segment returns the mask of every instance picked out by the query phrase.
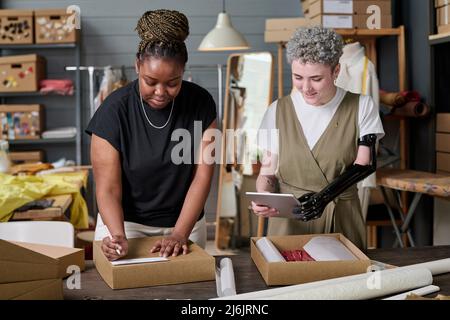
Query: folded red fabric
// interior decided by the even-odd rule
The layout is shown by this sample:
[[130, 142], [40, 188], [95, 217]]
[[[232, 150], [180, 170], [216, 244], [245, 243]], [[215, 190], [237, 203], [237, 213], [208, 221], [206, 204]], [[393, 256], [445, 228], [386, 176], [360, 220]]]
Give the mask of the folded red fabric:
[[294, 261], [316, 261], [304, 250], [284, 250], [280, 252], [285, 259], [285, 260], [289, 262]]
[[44, 79], [39, 82], [40, 90], [40, 92], [45, 93], [49, 93], [51, 92], [63, 95], [72, 95], [73, 93], [74, 86], [73, 85], [73, 81], [69, 79]]

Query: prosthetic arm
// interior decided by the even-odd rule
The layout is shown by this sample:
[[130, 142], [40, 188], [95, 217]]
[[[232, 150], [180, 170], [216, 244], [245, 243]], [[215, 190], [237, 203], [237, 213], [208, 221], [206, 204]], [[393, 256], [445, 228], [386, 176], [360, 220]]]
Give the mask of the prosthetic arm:
[[367, 165], [352, 164], [339, 176], [323, 189], [316, 193], [308, 193], [298, 198], [300, 205], [292, 210], [297, 219], [304, 221], [320, 218], [327, 204], [338, 196], [351, 186], [367, 177], [372, 173], [376, 171], [376, 152], [375, 148], [376, 138], [376, 134], [368, 134], [358, 140], [358, 145], [366, 146], [370, 148], [371, 160], [371, 164]]

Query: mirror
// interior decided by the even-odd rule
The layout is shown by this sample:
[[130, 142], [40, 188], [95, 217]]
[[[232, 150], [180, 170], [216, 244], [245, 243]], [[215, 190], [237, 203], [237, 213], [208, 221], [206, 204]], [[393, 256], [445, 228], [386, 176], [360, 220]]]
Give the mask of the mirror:
[[249, 237], [256, 235], [257, 219], [249, 210], [249, 202], [244, 193], [250, 191], [256, 191], [255, 183], [259, 172], [258, 153], [256, 140], [257, 132], [266, 110], [272, 101], [273, 82], [273, 58], [270, 52], [258, 52], [254, 53], [233, 54], [228, 57], [225, 87], [226, 88], [222, 124], [222, 142], [221, 146], [222, 156], [219, 171], [219, 178], [216, 223], [215, 242], [218, 249], [236, 248], [249, 245]]

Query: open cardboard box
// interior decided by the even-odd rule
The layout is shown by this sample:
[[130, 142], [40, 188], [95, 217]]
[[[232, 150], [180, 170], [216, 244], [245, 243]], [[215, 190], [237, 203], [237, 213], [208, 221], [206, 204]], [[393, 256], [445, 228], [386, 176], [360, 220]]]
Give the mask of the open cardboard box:
[[63, 247], [21, 242], [4, 241], [0, 239], [0, 271], [0, 283], [6, 283], [59, 278], [63, 278], [70, 275], [67, 271], [67, 268], [72, 265], [77, 265], [82, 272], [85, 268], [84, 253], [83, 249]]
[[[327, 236], [334, 237], [342, 242], [358, 259], [357, 261], [309, 261], [287, 262], [267, 262], [262, 254], [256, 246], [256, 242], [261, 237], [251, 237], [251, 256], [267, 285], [292, 285], [346, 276], [356, 274], [365, 273], [371, 265], [370, 259], [345, 237], [341, 234], [336, 234], [325, 234], [320, 236]], [[280, 252], [284, 250], [300, 250], [312, 238], [319, 235], [315, 234], [311, 235], [270, 236], [267, 237]]]
[[[215, 259], [200, 247], [190, 241], [188, 254], [175, 257], [169, 257], [169, 261], [156, 262], [113, 266], [110, 261], [106, 258], [101, 249], [101, 241], [95, 241], [93, 247], [93, 255], [96, 268], [106, 283], [113, 289], [120, 289], [162, 285], [215, 280]], [[146, 237], [142, 238], [128, 239], [129, 251], [125, 259], [131, 259], [153, 257], [158, 257], [160, 253], [150, 253], [150, 250], [156, 241], [163, 237]]]

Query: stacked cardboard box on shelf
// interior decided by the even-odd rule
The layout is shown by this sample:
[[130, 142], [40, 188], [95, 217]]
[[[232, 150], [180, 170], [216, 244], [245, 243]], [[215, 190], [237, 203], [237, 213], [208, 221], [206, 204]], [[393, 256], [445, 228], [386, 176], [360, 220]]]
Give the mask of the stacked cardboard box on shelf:
[[40, 139], [44, 124], [43, 105], [33, 104], [26, 105], [18, 104], [12, 105], [0, 104], [0, 139], [9, 140], [34, 139]]
[[0, 57], [0, 92], [35, 92], [39, 90], [39, 81], [45, 78], [46, 70], [46, 64], [44, 58], [36, 54], [29, 54], [25, 55], [17, 55]]
[[273, 19], [266, 19], [265, 32], [265, 42], [279, 42], [288, 41], [296, 29], [300, 27], [304, 27], [309, 25], [310, 21], [305, 18], [277, 18]]
[[[308, 19], [310, 19], [312, 25], [321, 25], [328, 28], [355, 28], [364, 29], [385, 28], [392, 28], [391, 0], [308, 0]], [[375, 24], [379, 22], [378, 26]], [[379, 14], [379, 19], [377, 18]]]
[[443, 33], [450, 33], [450, 0], [435, 0], [436, 16], [436, 23], [437, 25], [438, 33], [442, 34]]
[[13, 9], [0, 9], [0, 44], [32, 44], [73, 43], [76, 41], [77, 31], [75, 23], [79, 16], [76, 12], [68, 13], [65, 7], [56, 9], [41, 9], [37, 10]]
[[0, 239], [0, 282], [0, 300], [12, 299], [15, 300], [29, 300], [33, 299], [46, 300], [58, 300], [63, 299], [63, 288], [62, 279], [71, 274], [68, 267], [76, 265], [81, 272], [85, 269], [84, 251], [79, 249], [20, 242], [5, 241]]

